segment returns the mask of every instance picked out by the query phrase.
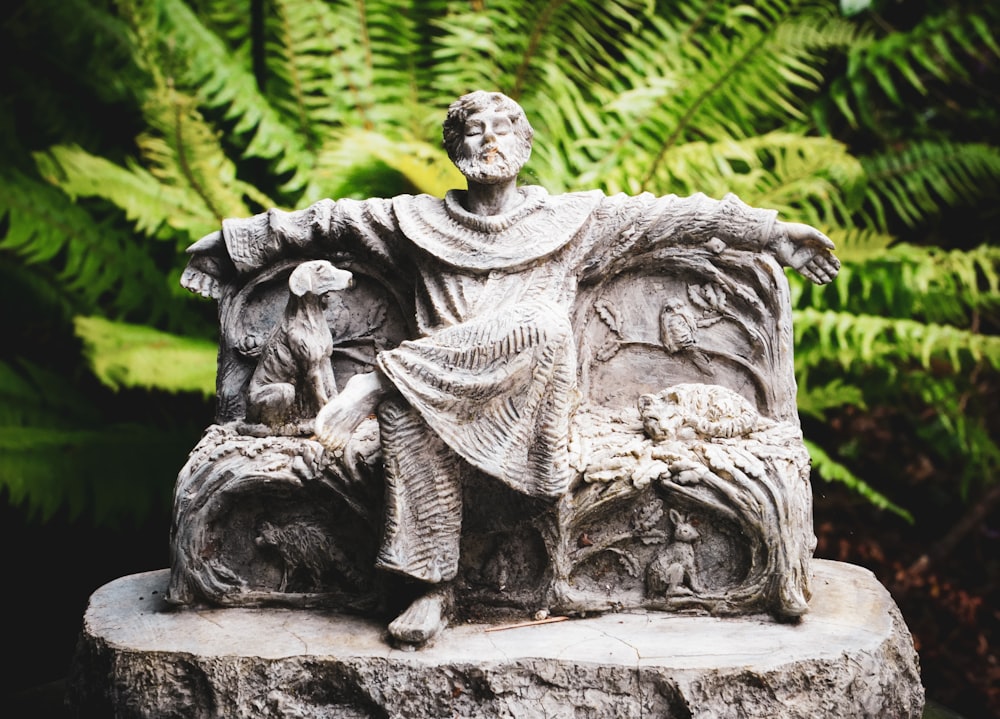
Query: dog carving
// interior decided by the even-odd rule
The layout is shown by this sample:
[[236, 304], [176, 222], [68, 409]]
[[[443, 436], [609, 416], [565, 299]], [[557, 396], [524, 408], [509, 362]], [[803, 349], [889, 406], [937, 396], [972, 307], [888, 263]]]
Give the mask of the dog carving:
[[281, 321], [265, 344], [249, 385], [247, 419], [274, 427], [314, 418], [321, 408], [338, 393], [330, 357], [333, 349], [333, 340], [324, 312], [324, 295], [353, 287], [353, 273], [335, 267], [325, 259], [301, 263], [288, 278], [289, 296]]

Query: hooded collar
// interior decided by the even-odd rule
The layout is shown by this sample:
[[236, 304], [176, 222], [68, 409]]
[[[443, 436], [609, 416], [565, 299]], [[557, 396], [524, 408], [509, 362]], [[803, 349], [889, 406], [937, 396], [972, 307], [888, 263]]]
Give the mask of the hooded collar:
[[443, 200], [427, 195], [404, 195], [393, 199], [393, 207], [401, 230], [410, 241], [433, 256], [457, 268], [481, 271], [515, 269], [545, 257], [562, 248], [577, 234], [603, 195], [597, 191], [550, 196], [544, 188], [536, 185], [518, 188], [525, 200], [516, 207], [499, 215], [488, 216], [471, 213], [462, 206], [465, 190], [450, 190]]

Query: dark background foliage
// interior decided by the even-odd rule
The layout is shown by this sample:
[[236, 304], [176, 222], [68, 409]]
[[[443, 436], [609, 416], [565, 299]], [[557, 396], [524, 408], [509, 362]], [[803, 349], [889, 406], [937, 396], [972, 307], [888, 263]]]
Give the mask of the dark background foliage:
[[[121, 575], [166, 567], [172, 480], [214, 412], [203, 382], [178, 376], [173, 350], [211, 356], [215, 307], [178, 289], [184, 247], [225, 217], [276, 204], [293, 208], [316, 198], [426, 191], [438, 187], [436, 136], [441, 109], [453, 96], [487, 81], [518, 97], [534, 118], [540, 144], [526, 178], [562, 191], [583, 183], [618, 190], [641, 177], [653, 192], [735, 189], [753, 205], [777, 198], [784, 214], [831, 231], [845, 261], [845, 275], [827, 291], [799, 287], [800, 409], [815, 461], [817, 555], [867, 566], [892, 591], [913, 633], [929, 697], [968, 718], [1000, 716], [1000, 451], [997, 447], [1000, 294], [997, 285], [1000, 155], [1000, 8], [969, 0], [849, 2], [774, 0], [749, 5], [695, 0], [537, 2], [193, 0], [14, 0], [0, 10], [0, 506], [7, 565], [3, 611], [9, 661], [0, 690], [17, 716], [55, 712], [88, 596], [96, 587]], [[275, 31], [276, 21], [318, 6], [336, 12], [347, 38], [311, 59]], [[336, 54], [343, 71], [310, 96], [295, 96], [292, 73], [323, 86], [326, 59]], [[80, 318], [99, 318], [102, 342], [80, 325]], [[104, 362], [134, 345], [140, 361]], [[414, 155], [426, 162], [417, 171], [392, 159]], [[368, 8], [363, 34], [349, 10]], [[721, 143], [735, 143], [743, 154], [727, 155]]]

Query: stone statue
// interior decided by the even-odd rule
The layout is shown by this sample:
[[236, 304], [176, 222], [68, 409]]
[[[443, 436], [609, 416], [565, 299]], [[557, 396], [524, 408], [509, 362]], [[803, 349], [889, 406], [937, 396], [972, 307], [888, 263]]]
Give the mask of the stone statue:
[[[444, 122], [444, 146], [469, 183], [441, 199], [425, 195], [363, 200], [323, 200], [305, 209], [223, 221], [223, 227], [192, 245], [183, 286], [219, 301], [221, 330], [217, 418], [180, 474], [176, 491], [169, 600], [178, 604], [329, 606], [396, 616], [388, 625], [391, 641], [406, 648], [424, 645], [463, 610], [597, 612], [630, 607], [718, 614], [766, 612], [790, 621], [807, 612], [812, 535], [809, 467], [796, 416], [788, 289], [780, 266], [792, 267], [817, 284], [832, 281], [840, 267], [829, 238], [810, 226], [779, 221], [775, 212], [751, 208], [736, 198], [606, 195], [598, 190], [550, 196], [542, 187], [517, 185], [517, 175], [530, 155], [533, 131], [520, 105], [500, 93], [476, 91], [454, 101]], [[274, 550], [298, 536], [314, 538], [292, 550]]]
[[323, 308], [323, 299], [328, 293], [348, 288], [352, 281], [351, 273], [334, 268], [328, 261], [315, 260], [300, 264], [289, 278], [289, 298], [280, 326], [269, 338], [250, 381], [248, 392], [248, 419], [258, 419], [277, 431], [292, 418], [310, 420], [338, 393], [330, 359], [333, 345]]

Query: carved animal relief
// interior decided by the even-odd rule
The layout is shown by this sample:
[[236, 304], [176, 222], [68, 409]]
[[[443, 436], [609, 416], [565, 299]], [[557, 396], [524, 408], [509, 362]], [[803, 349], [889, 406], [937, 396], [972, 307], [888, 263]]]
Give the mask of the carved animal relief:
[[598, 191], [551, 196], [542, 188], [516, 186], [516, 173], [530, 149], [531, 129], [517, 104], [500, 94], [474, 93], [453, 104], [444, 131], [449, 151], [470, 180], [468, 188], [439, 199], [426, 196], [320, 202], [303, 210], [229, 221], [193, 247], [183, 283], [218, 300], [221, 328], [217, 417], [179, 475], [175, 496], [169, 600], [177, 604], [328, 606], [356, 611], [387, 613], [402, 588], [427, 588], [388, 626], [391, 639], [407, 646], [428, 642], [452, 615], [582, 613], [634, 608], [719, 614], [768, 613], [788, 620], [808, 611], [812, 532], [809, 458], [801, 439], [795, 403], [790, 300], [779, 256], [802, 257], [804, 273], [828, 278], [837, 272], [828, 240], [810, 227], [780, 223], [773, 212], [751, 208], [735, 199], [606, 196]]

